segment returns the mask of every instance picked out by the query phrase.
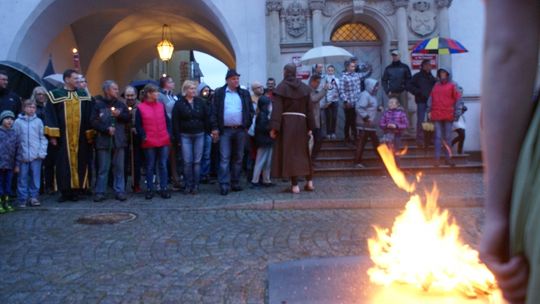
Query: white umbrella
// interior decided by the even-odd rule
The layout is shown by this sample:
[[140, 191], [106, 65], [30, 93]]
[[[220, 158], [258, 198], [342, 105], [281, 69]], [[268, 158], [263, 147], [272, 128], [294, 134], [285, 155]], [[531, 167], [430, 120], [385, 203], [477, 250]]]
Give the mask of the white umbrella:
[[52, 74], [45, 77], [42, 79], [53, 85], [56, 87], [63, 87], [64, 83], [63, 78], [63, 74], [58, 74]]
[[325, 63], [328, 61], [344, 61], [349, 59], [354, 56], [345, 49], [339, 47], [331, 46], [319, 46], [321, 47], [316, 47], [309, 50], [302, 56], [300, 60], [302, 64], [310, 65], [312, 64]]

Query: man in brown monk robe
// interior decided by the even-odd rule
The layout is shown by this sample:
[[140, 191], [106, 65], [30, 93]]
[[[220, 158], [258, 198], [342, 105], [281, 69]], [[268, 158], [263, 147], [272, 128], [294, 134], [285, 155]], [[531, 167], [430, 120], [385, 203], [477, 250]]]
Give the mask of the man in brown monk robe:
[[308, 86], [296, 78], [296, 66], [293, 64], [287, 64], [284, 68], [284, 79], [276, 88], [273, 92], [273, 107], [270, 125], [272, 138], [276, 139], [276, 144], [273, 156], [272, 172], [276, 177], [291, 178], [291, 191], [294, 193], [300, 193], [297, 176], [306, 176], [307, 183], [304, 188], [307, 191], [314, 191], [312, 179], [312, 166], [309, 151], [308, 141], [312, 131], [315, 127], [315, 121], [311, 109], [312, 105], [310, 96], [311, 90]]

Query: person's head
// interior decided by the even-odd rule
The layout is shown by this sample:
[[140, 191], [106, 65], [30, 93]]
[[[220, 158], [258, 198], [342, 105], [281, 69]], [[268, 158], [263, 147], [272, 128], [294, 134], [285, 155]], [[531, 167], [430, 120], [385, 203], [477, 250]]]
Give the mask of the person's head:
[[115, 81], [111, 80], [106, 80], [102, 85], [102, 90], [106, 98], [110, 100], [117, 100], [119, 97], [119, 90], [118, 86]]
[[146, 84], [143, 90], [143, 101], [148, 101], [153, 102], [157, 101], [157, 100], [159, 96], [159, 89], [156, 85], [152, 84]]
[[400, 61], [400, 52], [396, 49], [392, 50], [391, 53], [392, 61], [395, 62]]
[[174, 90], [175, 86], [175, 83], [172, 77], [170, 76], [164, 76], [159, 79], [159, 87], [164, 90], [169, 91], [170, 91]]
[[356, 65], [358, 62], [358, 57], [354, 56], [350, 58], [350, 61], [355, 63]]
[[329, 65], [326, 70], [328, 75], [334, 75], [335, 73], [335, 67], [333, 65]]
[[191, 99], [196, 96], [196, 88], [197, 86], [195, 82], [190, 80], [185, 80], [182, 86], [182, 95], [186, 97], [187, 99]]
[[44, 87], [40, 86], [34, 88], [32, 93], [31, 98], [33, 100], [38, 104], [42, 104], [42, 105], [46, 103], [48, 99], [47, 92], [47, 91]]
[[366, 78], [364, 82], [365, 86], [365, 90], [372, 95], [374, 95], [377, 93], [379, 86], [379, 84], [377, 80], [372, 78]]
[[8, 78], [7, 72], [4, 70], [0, 70], [0, 90], [3, 89], [7, 89], [9, 79]]
[[356, 63], [353, 61], [346, 61], [345, 64], [346, 71], [350, 73], [354, 72], [356, 67]]
[[86, 89], [88, 86], [86, 78], [83, 75], [79, 74], [78, 73], [77, 82], [77, 88], [80, 89]]
[[296, 78], [296, 65], [291, 63], [285, 65], [283, 71], [283, 75], [285, 80], [288, 79]]
[[34, 116], [36, 112], [36, 104], [34, 100], [30, 99], [27, 99], [22, 102], [22, 108], [25, 115], [31, 117], [29, 116]]
[[15, 117], [14, 113], [12, 111], [6, 110], [0, 113], [0, 123], [5, 129], [9, 129], [12, 127]]
[[440, 82], [445, 83], [449, 81], [450, 76], [449, 72], [445, 69], [444, 68], [440, 68], [437, 72], [437, 78], [438, 78]]
[[127, 86], [124, 91], [124, 97], [126, 101], [128, 104], [133, 103], [135, 102], [137, 98], [137, 94], [136, 89], [132, 86]]
[[225, 77], [228, 88], [232, 90], [236, 90], [239, 86], [240, 80], [240, 74], [237, 73], [235, 69], [229, 69], [226, 74], [226, 77]]
[[251, 88], [253, 92], [254, 95], [258, 97], [262, 96], [264, 93], [264, 86], [258, 81], [254, 81], [251, 86]]
[[423, 59], [421, 63], [421, 70], [428, 73], [431, 73], [432, 66], [431, 65], [431, 61], [428, 59]]
[[276, 82], [274, 78], [270, 77], [269, 77], [266, 82], [266, 89], [270, 91], [271, 91], [275, 88], [276, 84]]
[[202, 97], [200, 98], [206, 99], [210, 98], [210, 94], [211, 90], [209, 86], [206, 83], [202, 82], [204, 83], [200, 83], [197, 87], [197, 96]]
[[309, 82], [311, 88], [313, 89], [317, 89], [319, 87], [321, 80], [321, 76], [319, 74], [315, 74], [311, 76]]
[[324, 69], [324, 65], [322, 64], [315, 64], [314, 69], [313, 69], [315, 74], [319, 74], [320, 75], [322, 74]]
[[400, 104], [399, 105], [399, 100], [395, 97], [390, 97], [388, 101], [388, 105], [389, 109], [396, 109], [398, 108]]
[[64, 84], [67, 89], [72, 90], [76, 89], [78, 86], [78, 75], [79, 75], [77, 71], [73, 69], [68, 69], [64, 71], [63, 76]]

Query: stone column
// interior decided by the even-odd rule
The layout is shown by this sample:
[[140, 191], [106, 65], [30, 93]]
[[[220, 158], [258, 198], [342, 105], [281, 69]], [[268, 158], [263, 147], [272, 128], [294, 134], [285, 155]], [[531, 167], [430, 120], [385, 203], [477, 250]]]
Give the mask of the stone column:
[[[281, 67], [281, 49], [280, 45], [281, 41], [280, 24], [280, 18], [279, 14], [282, 9], [282, 4], [281, 0], [266, 0], [267, 17], [267, 38], [266, 40], [268, 44], [267, 47], [267, 65], [268, 77], [273, 77], [279, 80], [279, 76]], [[266, 81], [261, 79], [260, 81]]]
[[323, 46], [323, 31], [322, 12], [324, 8], [325, 4], [325, 0], [310, 0], [309, 4], [310, 10], [311, 8], [313, 18], [312, 19], [312, 23], [313, 47]]
[[[438, 23], [439, 29], [439, 36], [446, 38], [451, 38], [449, 18], [449, 14], [448, 10], [453, 0], [436, 0], [436, 3], [439, 9]], [[439, 66], [451, 70], [452, 68], [452, 64], [451, 55], [439, 55]]]
[[[407, 13], [407, 8], [409, 4], [409, 0], [393, 0], [393, 3], [396, 8], [397, 25], [398, 43], [398, 48], [401, 55], [401, 61], [409, 66], [410, 63], [410, 57], [408, 47], [408, 36]], [[389, 56], [386, 53], [385, 56]]]

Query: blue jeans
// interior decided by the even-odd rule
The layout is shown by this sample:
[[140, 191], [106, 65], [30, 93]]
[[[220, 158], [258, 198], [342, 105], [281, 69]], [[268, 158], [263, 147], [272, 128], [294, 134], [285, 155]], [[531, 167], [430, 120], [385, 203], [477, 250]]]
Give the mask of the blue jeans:
[[[104, 194], [106, 190], [109, 173], [111, 166], [113, 167], [113, 189], [116, 194], [125, 192], [124, 160], [125, 148], [112, 149], [114, 150], [102, 149], [97, 150], [97, 174], [95, 190], [96, 194]], [[111, 162], [111, 153], [112, 155], [112, 165]]]
[[434, 143], [435, 153], [435, 159], [439, 161], [441, 154], [441, 145], [444, 145], [444, 149], [445, 157], [448, 161], [450, 159], [451, 139], [453, 121], [434, 121], [435, 131], [435, 139]]
[[0, 196], [8, 196], [12, 194], [11, 189], [12, 185], [13, 171], [10, 169], [0, 169]]
[[220, 137], [220, 162], [218, 176], [219, 183], [223, 187], [227, 187], [231, 185], [238, 185], [241, 173], [243, 156], [247, 133], [246, 129], [240, 128], [224, 128], [224, 129]]
[[424, 122], [427, 108], [427, 104], [425, 103], [417, 103], [417, 113], [416, 134], [416, 143], [428, 146], [425, 143], [425, 136], [424, 131], [422, 127], [422, 122]]
[[162, 146], [164, 147], [148, 148], [143, 149], [144, 151], [146, 162], [146, 183], [147, 191], [154, 191], [155, 187], [153, 181], [154, 173], [155, 175], [156, 161], [157, 161], [158, 170], [160, 186], [160, 190], [167, 190], [168, 178], [167, 162], [168, 158], [169, 150], [169, 146]]
[[208, 134], [204, 134], [204, 145], [201, 163], [201, 177], [207, 177], [210, 175], [211, 159], [212, 137]]
[[206, 134], [202, 133], [192, 134], [182, 133], [180, 135], [182, 150], [182, 155], [184, 162], [184, 166], [183, 171], [184, 175], [185, 185], [187, 189], [193, 189], [197, 188], [199, 183], [200, 177], [201, 162]]
[[19, 165], [19, 171], [17, 183], [17, 197], [19, 202], [25, 202], [29, 199], [33, 198], [37, 199], [39, 195], [40, 184], [41, 178], [41, 169], [42, 159], [36, 159], [30, 162], [24, 162]]

